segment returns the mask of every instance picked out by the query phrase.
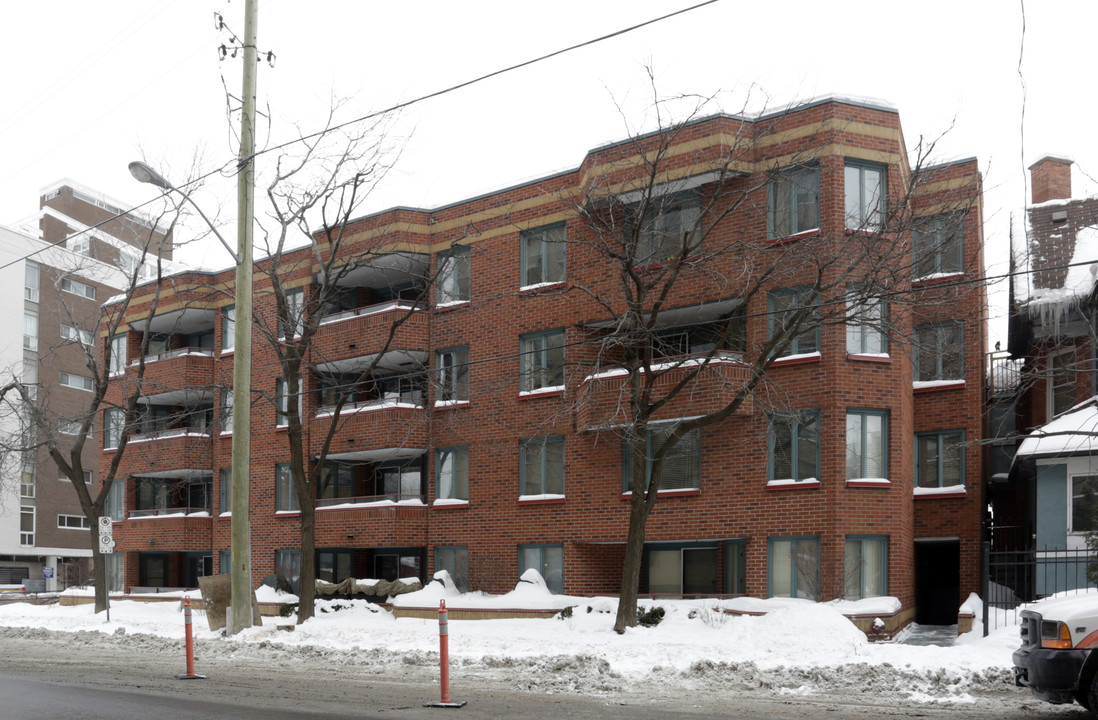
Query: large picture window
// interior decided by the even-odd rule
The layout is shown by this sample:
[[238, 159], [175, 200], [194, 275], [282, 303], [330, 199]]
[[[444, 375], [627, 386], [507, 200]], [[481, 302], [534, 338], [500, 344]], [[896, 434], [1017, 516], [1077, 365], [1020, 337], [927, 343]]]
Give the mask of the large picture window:
[[888, 538], [884, 536], [859, 536], [847, 535], [845, 542], [844, 565], [845, 587], [845, 600], [855, 600], [871, 597], [879, 597], [887, 595], [887, 558]]
[[964, 380], [964, 347], [963, 328], [956, 322], [946, 322], [920, 326], [916, 327], [916, 342], [914, 350], [915, 360], [915, 381]]
[[520, 576], [528, 569], [536, 569], [545, 581], [550, 591], [556, 594], [562, 594], [564, 590], [563, 577], [564, 572], [563, 551], [563, 546], [558, 544], [548, 545], [519, 545], [519, 572]]
[[566, 250], [565, 237], [566, 229], [564, 223], [525, 231], [521, 235], [522, 286], [526, 287], [544, 284], [562, 282], [565, 278], [565, 264]]
[[818, 168], [814, 166], [801, 166], [782, 170], [773, 174], [768, 183], [768, 238], [780, 238], [819, 228], [819, 175]]
[[768, 596], [801, 598], [816, 601], [819, 597], [820, 573], [820, 546], [818, 536], [802, 536], [798, 537], [773, 537], [768, 539]]
[[846, 476], [848, 480], [864, 478], [886, 478], [888, 473], [887, 460], [888, 436], [888, 412], [882, 410], [852, 409], [846, 413]]
[[636, 259], [639, 264], [659, 263], [670, 261], [681, 256], [685, 247], [688, 251], [697, 244], [700, 230], [699, 225], [701, 213], [700, 200], [695, 196], [666, 201], [662, 198], [653, 198], [641, 222], [636, 251]]
[[914, 230], [914, 278], [917, 279], [947, 274], [963, 273], [963, 214], [943, 214], [919, 220]]
[[876, 230], [882, 224], [885, 214], [886, 192], [886, 170], [884, 166], [874, 164], [848, 162], [844, 170], [846, 225], [847, 229], [866, 230]]
[[468, 301], [470, 297], [471, 256], [469, 246], [459, 246], [438, 255], [438, 276], [436, 280], [436, 305], [442, 305], [454, 304]]
[[791, 335], [787, 346], [779, 352], [779, 356], [797, 355], [818, 352], [820, 348], [820, 322], [818, 298], [810, 288], [797, 288], [772, 291], [768, 296], [768, 327], [770, 339], [780, 335], [784, 337]]
[[436, 499], [460, 500], [467, 501], [469, 497], [468, 492], [468, 448], [464, 446], [438, 449], [436, 453]]
[[565, 334], [562, 329], [522, 335], [520, 341], [521, 390], [526, 392], [550, 388], [564, 387], [564, 356]]
[[819, 413], [815, 411], [807, 411], [792, 415], [779, 415], [771, 418], [769, 438], [769, 480], [800, 480], [819, 479], [820, 455], [820, 424]]
[[964, 435], [963, 429], [921, 433], [916, 434], [916, 470], [917, 486], [921, 488], [934, 488], [964, 486], [964, 455], [963, 451]]
[[[661, 470], [659, 489], [661, 491], [701, 489], [701, 428], [686, 432], [671, 449], [664, 458]], [[646, 441], [646, 467], [645, 490], [651, 481], [654, 454], [675, 429], [675, 424], [669, 423], [650, 427]], [[631, 492], [633, 488], [632, 477], [632, 461], [628, 443], [623, 442], [623, 492]]]
[[565, 469], [564, 438], [558, 436], [523, 440], [520, 444], [520, 460], [521, 496], [552, 495], [563, 495], [565, 491]]

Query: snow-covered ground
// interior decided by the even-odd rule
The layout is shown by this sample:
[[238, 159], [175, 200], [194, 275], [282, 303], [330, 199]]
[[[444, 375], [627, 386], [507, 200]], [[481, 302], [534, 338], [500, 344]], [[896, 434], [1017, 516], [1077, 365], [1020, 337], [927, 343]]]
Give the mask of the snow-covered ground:
[[[538, 690], [600, 693], [632, 688], [658, 674], [685, 688], [718, 682], [727, 689], [768, 689], [782, 694], [805, 695], [821, 692], [895, 693], [916, 702], [969, 703], [990, 692], [1024, 692], [1011, 688], [1011, 652], [1019, 645], [1017, 627], [1000, 627], [985, 639], [979, 630], [959, 638], [952, 646], [919, 646], [896, 642], [871, 644], [839, 611], [850, 606], [794, 601], [750, 601], [751, 609], [769, 611], [763, 616], [732, 616], [722, 611], [738, 601], [694, 600], [641, 601], [644, 606], [661, 605], [667, 613], [658, 626], [630, 628], [623, 636], [612, 631], [616, 599], [552, 596], [534, 572], [534, 582], [522, 582], [508, 595], [459, 594], [451, 585], [431, 581], [423, 590], [394, 598], [397, 605], [436, 608], [443, 598], [449, 608], [478, 607], [539, 608], [572, 606], [571, 612], [551, 619], [449, 621], [450, 658], [456, 677], [463, 671], [491, 674], [491, 668], [521, 669], [527, 687]], [[396, 618], [384, 609], [361, 600], [317, 600], [317, 616], [290, 632], [277, 628], [294, 620], [274, 617], [232, 639], [209, 630], [203, 612], [194, 612], [195, 645], [210, 653], [220, 643], [238, 642], [339, 657], [354, 651], [399, 664], [437, 663], [438, 623], [434, 620]], [[109, 622], [89, 604], [75, 605], [16, 603], [0, 606], [0, 627], [43, 629], [62, 632], [88, 631], [123, 637], [142, 634], [174, 642], [185, 636], [180, 603], [148, 603], [114, 600]], [[260, 601], [292, 601], [296, 599], [261, 587]], [[889, 608], [894, 600], [883, 598], [869, 603]]]

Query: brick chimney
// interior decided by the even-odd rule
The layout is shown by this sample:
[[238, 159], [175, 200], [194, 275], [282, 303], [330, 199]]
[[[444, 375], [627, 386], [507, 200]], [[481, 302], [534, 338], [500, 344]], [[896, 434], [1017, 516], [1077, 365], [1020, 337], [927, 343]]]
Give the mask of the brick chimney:
[[1071, 166], [1073, 161], [1069, 159], [1050, 155], [1046, 155], [1030, 166], [1032, 198], [1032, 204], [1038, 204], [1053, 200], [1071, 198]]

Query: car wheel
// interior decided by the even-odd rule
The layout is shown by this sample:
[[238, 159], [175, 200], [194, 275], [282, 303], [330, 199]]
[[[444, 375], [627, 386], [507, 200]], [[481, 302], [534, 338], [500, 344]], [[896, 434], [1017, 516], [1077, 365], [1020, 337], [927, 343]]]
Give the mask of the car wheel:
[[1080, 705], [1090, 710], [1098, 716], [1098, 673], [1093, 673], [1090, 678], [1086, 691], [1081, 690], [1076, 693], [1076, 698]]

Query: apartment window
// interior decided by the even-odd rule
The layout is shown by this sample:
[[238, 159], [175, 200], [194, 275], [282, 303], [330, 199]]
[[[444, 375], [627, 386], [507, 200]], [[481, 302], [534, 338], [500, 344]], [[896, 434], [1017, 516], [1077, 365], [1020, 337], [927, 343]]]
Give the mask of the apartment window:
[[820, 420], [818, 411], [808, 411], [793, 415], [773, 416], [771, 420], [768, 440], [769, 448], [769, 480], [806, 480], [819, 478], [820, 456]]
[[105, 498], [103, 514], [115, 521], [121, 521], [125, 518], [124, 509], [124, 497], [125, 485], [123, 481], [113, 480], [111, 484], [107, 497]]
[[233, 350], [235, 346], [235, 305], [226, 306], [222, 311], [222, 347], [223, 351]]
[[564, 590], [563, 577], [564, 572], [563, 559], [563, 546], [559, 544], [548, 544], [544, 545], [519, 545], [519, 572], [520, 576], [527, 570], [532, 569], [537, 570], [545, 581], [550, 591], [555, 594], [563, 594]]
[[220, 514], [231, 513], [232, 509], [232, 468], [221, 468], [219, 474]]
[[61, 290], [68, 293], [77, 295], [85, 298], [95, 300], [96, 291], [94, 287], [85, 283], [66, 277], [61, 279]]
[[78, 342], [85, 346], [91, 346], [93, 343], [93, 337], [90, 332], [68, 325], [62, 324], [60, 328], [60, 334], [62, 339], [73, 342]]
[[78, 421], [62, 418], [58, 420], [58, 431], [61, 435], [72, 436], [80, 435], [81, 423]]
[[768, 539], [768, 596], [800, 598], [816, 601], [819, 596], [820, 545], [818, 536], [797, 536], [795, 537], [772, 537]]
[[1050, 419], [1070, 409], [1076, 404], [1075, 383], [1075, 353], [1073, 349], [1063, 352], [1050, 354], [1047, 362], [1048, 366], [1047, 387], [1047, 414]]
[[[700, 489], [701, 473], [701, 428], [685, 432], [664, 457], [660, 473], [659, 491]], [[645, 490], [652, 479], [653, 459], [656, 452], [667, 440], [676, 427], [675, 423], [666, 423], [649, 427], [646, 443], [646, 467]], [[628, 442], [623, 442], [623, 492], [633, 491], [632, 474], [632, 459]]]
[[232, 432], [233, 422], [233, 410], [234, 396], [232, 387], [221, 390], [220, 423], [221, 433], [227, 433]]
[[689, 251], [698, 243], [700, 217], [701, 213], [700, 201], [696, 196], [672, 202], [662, 202], [660, 198], [652, 200], [641, 222], [636, 257], [639, 264], [666, 262], [681, 256], [684, 248]]
[[446, 403], [464, 401], [469, 400], [469, 346], [462, 346], [437, 351], [436, 364], [438, 375], [438, 382], [437, 401]]
[[953, 213], [934, 216], [920, 221], [914, 230], [914, 275], [916, 279], [942, 274], [953, 274], [963, 272], [963, 215]]
[[565, 491], [565, 458], [563, 437], [551, 437], [527, 439], [520, 442], [520, 480], [522, 496], [553, 495], [563, 495]]
[[20, 511], [20, 546], [33, 546], [35, 543], [35, 506], [21, 506]]
[[526, 392], [542, 389], [564, 387], [564, 354], [565, 334], [562, 329], [541, 332], [522, 335], [520, 339], [521, 390]]
[[438, 546], [435, 552], [435, 571], [446, 570], [460, 592], [467, 592], [469, 587], [468, 556], [468, 546]]
[[127, 336], [125, 333], [112, 336], [110, 343], [110, 348], [109, 371], [110, 375], [117, 375], [125, 372], [127, 361]]
[[845, 586], [845, 600], [856, 600], [871, 597], [887, 596], [887, 558], [888, 540], [887, 536], [857, 536], [847, 535], [845, 542], [844, 566]]
[[882, 224], [885, 214], [886, 192], [886, 168], [880, 165], [847, 162], [845, 169], [845, 197], [846, 227], [850, 229], [876, 230]]
[[25, 266], [25, 291], [24, 298], [28, 301], [38, 303], [40, 296], [40, 273], [38, 264], [33, 262], [28, 261]]
[[81, 234], [67, 239], [67, 248], [73, 253], [85, 256], [90, 256], [90, 238], [85, 234]]
[[1098, 530], [1098, 476], [1094, 475], [1071, 476], [1071, 491], [1069, 499], [1068, 517], [1070, 518], [1070, 525], [1066, 531], [1076, 533], [1084, 533]]
[[86, 517], [82, 515], [57, 514], [57, 527], [60, 529], [89, 529], [90, 527]]
[[441, 448], [436, 451], [436, 499], [468, 500], [468, 448], [464, 446], [457, 447]]
[[276, 467], [276, 511], [301, 511], [294, 485], [292, 470], [289, 463], [278, 463]]
[[888, 340], [885, 330], [888, 318], [888, 304], [879, 297], [863, 295], [860, 291], [855, 291], [858, 297], [849, 299], [847, 303], [846, 337], [848, 354], [878, 355], [888, 353]]
[[423, 484], [422, 461], [419, 457], [411, 461], [386, 464], [375, 468], [373, 481], [376, 493], [394, 501], [415, 500], [422, 500], [424, 491]]
[[[289, 417], [288, 415], [290, 399], [286, 380], [279, 377], [276, 381], [276, 426], [283, 427], [289, 425]], [[298, 392], [297, 399], [297, 407], [299, 418], [301, 417], [302, 407], [302, 394]]]
[[818, 168], [814, 166], [801, 166], [782, 170], [773, 174], [768, 183], [768, 237], [774, 239], [784, 237], [819, 228], [819, 177]]
[[[285, 339], [293, 339], [302, 335], [305, 320], [304, 313], [304, 288], [294, 288], [286, 291], [286, 301], [288, 317], [290, 326], [287, 325], [286, 319], [279, 317], [279, 324], [280, 338]], [[293, 330], [292, 335], [287, 332], [291, 325]]]
[[464, 302], [470, 300], [471, 257], [470, 248], [466, 246], [460, 246], [439, 254], [438, 259], [438, 275], [436, 281], [436, 305], [446, 305]]
[[522, 286], [527, 287], [542, 284], [562, 282], [565, 278], [565, 235], [566, 229], [564, 223], [521, 232]]
[[886, 478], [888, 473], [887, 462], [888, 432], [888, 412], [883, 410], [848, 409], [846, 415], [846, 476], [847, 480], [863, 478]]
[[946, 322], [916, 327], [916, 342], [914, 350], [916, 367], [915, 381], [963, 380], [963, 328], [956, 322]]
[[724, 542], [724, 594], [746, 594], [746, 552], [747, 540], [732, 540]]
[[768, 321], [770, 338], [777, 336], [790, 338], [787, 346], [780, 352], [779, 356], [795, 355], [818, 352], [820, 347], [820, 322], [818, 298], [810, 288], [773, 290], [768, 296]]
[[964, 455], [963, 450], [964, 430], [949, 430], [916, 434], [916, 469], [917, 487], [934, 488], [958, 486], [964, 486]]
[[81, 390], [89, 391], [93, 391], [93, 382], [91, 378], [60, 371], [59, 376], [59, 385]]
[[20, 483], [20, 498], [34, 498], [36, 494], [36, 467], [33, 460], [27, 460], [22, 463], [22, 469]]
[[[292, 588], [299, 588], [301, 575], [301, 554], [300, 550], [276, 550], [275, 567], [276, 573], [279, 579], [283, 580]], [[224, 568], [229, 567], [226, 564]]]
[[29, 350], [36, 351], [38, 347], [38, 314], [31, 312], [25, 312], [24, 319], [23, 348]]
[[104, 439], [104, 449], [118, 448], [124, 426], [125, 414], [123, 410], [118, 408], [110, 408], [104, 411], [103, 431]]
[[717, 573], [719, 565], [718, 560], [718, 551], [716, 547], [672, 547], [650, 546], [645, 548], [645, 566], [647, 581], [647, 593], [666, 596], [714, 595], [718, 593]]

